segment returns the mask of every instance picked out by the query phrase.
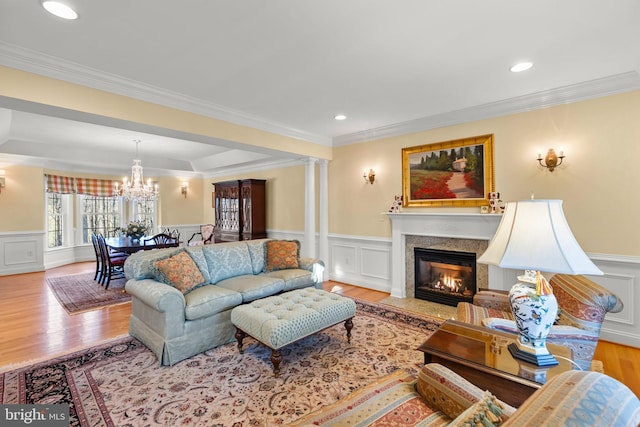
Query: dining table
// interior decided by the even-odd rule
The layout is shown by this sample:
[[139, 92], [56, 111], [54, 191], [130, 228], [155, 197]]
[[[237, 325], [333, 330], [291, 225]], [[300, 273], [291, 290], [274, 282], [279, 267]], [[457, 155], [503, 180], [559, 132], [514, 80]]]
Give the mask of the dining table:
[[154, 241], [151, 236], [148, 237], [144, 236], [139, 239], [134, 239], [127, 236], [121, 236], [117, 237], [109, 237], [104, 239], [107, 247], [116, 252], [121, 252], [131, 254], [143, 250], [148, 250], [173, 247], [179, 247], [179, 242], [165, 243], [159, 244]]

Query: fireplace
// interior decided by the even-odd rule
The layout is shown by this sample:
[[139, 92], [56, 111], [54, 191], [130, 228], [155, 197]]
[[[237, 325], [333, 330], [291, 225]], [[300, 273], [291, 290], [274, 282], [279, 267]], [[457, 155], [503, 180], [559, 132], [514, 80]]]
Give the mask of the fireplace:
[[452, 306], [456, 306], [460, 301], [471, 302], [476, 291], [476, 253], [427, 248], [416, 248], [414, 249], [415, 283], [415, 298], [431, 301]]

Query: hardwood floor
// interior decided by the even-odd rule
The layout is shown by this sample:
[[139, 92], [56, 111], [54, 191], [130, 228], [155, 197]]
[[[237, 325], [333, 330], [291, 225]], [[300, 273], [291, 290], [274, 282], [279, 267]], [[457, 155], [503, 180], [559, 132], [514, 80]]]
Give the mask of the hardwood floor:
[[[128, 333], [129, 316], [131, 311], [131, 304], [124, 304], [74, 315], [68, 315], [60, 305], [45, 283], [47, 277], [88, 272], [93, 272], [95, 267], [93, 262], [74, 264], [53, 269], [43, 272], [6, 276], [0, 276], [0, 322], [2, 326], [0, 333], [0, 371], [5, 371], [9, 365], [45, 359], [96, 344]], [[625, 383], [636, 395], [640, 395], [640, 349], [604, 341], [600, 341], [596, 350], [595, 358], [603, 362], [605, 373]], [[388, 293], [371, 290], [336, 282], [325, 282], [323, 289], [368, 301], [378, 302], [387, 297]]]

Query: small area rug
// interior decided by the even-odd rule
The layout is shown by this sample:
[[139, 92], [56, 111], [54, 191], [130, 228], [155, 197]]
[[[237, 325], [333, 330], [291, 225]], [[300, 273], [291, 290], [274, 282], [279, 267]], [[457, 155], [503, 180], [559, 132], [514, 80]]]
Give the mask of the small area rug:
[[289, 345], [282, 350], [283, 359], [280, 377], [274, 378], [270, 358], [271, 350], [251, 339], [245, 339], [244, 354], [240, 354], [234, 341], [168, 367], [160, 366], [156, 357], [140, 342], [130, 337], [69, 355], [0, 374], [0, 404], [16, 403], [41, 404], [70, 403], [71, 426], [148, 426], [171, 425], [209, 426], [269, 426], [286, 425], [310, 412], [333, 402], [398, 369], [416, 375], [423, 361], [423, 354], [415, 349], [440, 326], [442, 320], [400, 310], [390, 306], [358, 301], [351, 343], [347, 343], [344, 325], [339, 324]]
[[76, 314], [101, 308], [107, 306], [125, 303], [131, 300], [131, 296], [124, 292], [125, 279], [121, 279], [111, 280], [108, 289], [105, 290], [103, 286], [93, 279], [95, 273], [82, 273], [80, 274], [60, 276], [47, 278], [47, 284], [63, 308], [70, 314]]

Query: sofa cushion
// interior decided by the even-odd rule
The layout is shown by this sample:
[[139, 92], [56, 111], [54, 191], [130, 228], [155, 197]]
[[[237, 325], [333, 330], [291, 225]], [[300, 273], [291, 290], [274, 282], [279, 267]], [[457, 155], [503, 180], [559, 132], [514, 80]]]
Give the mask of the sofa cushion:
[[288, 269], [284, 270], [281, 270], [264, 273], [263, 274], [270, 277], [274, 277], [284, 281], [284, 287], [283, 291], [288, 291], [307, 287], [313, 285], [312, 272], [301, 269]]
[[299, 256], [300, 243], [295, 240], [272, 240], [265, 243], [265, 262], [264, 271], [267, 272], [285, 269], [298, 268], [299, 266], [298, 260]]
[[188, 253], [184, 251], [179, 251], [177, 253], [155, 261], [154, 266], [154, 278], [158, 281], [173, 286], [185, 294], [197, 287], [206, 283], [204, 277], [201, 273], [196, 264]]
[[261, 275], [256, 275], [251, 274], [233, 277], [220, 281], [216, 285], [242, 294], [242, 302], [246, 303], [258, 299], [277, 294], [284, 289], [284, 281], [278, 278]]
[[201, 247], [187, 247], [185, 249], [192, 258], [200, 270], [205, 279], [206, 283], [211, 283], [211, 277], [208, 270], [208, 265]]
[[165, 258], [174, 254], [182, 250], [181, 248], [165, 248], [155, 250], [141, 251], [131, 254], [127, 259], [124, 267], [125, 271], [125, 275], [128, 280], [133, 279], [139, 280], [146, 279], [150, 279], [154, 278], [154, 265], [157, 260]]
[[265, 245], [270, 239], [257, 239], [253, 240], [244, 241], [247, 245], [251, 260], [253, 270], [253, 274], [258, 274], [264, 271], [265, 259]]
[[225, 279], [236, 276], [253, 274], [250, 255], [248, 248], [245, 242], [230, 242], [203, 246], [202, 249], [206, 259], [210, 276], [210, 283], [214, 284]]
[[193, 290], [185, 295], [185, 318], [188, 320], [196, 320], [201, 318], [205, 318], [224, 311], [229, 310], [242, 303], [242, 296], [237, 292], [214, 285], [206, 285]]

